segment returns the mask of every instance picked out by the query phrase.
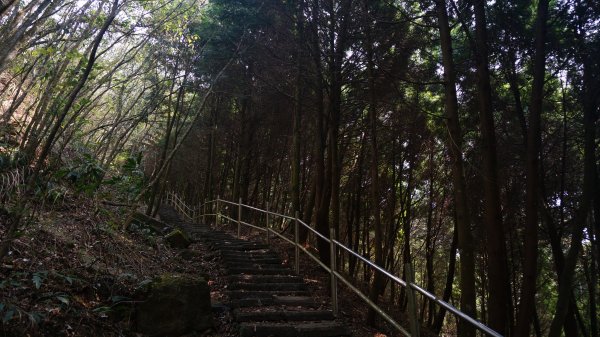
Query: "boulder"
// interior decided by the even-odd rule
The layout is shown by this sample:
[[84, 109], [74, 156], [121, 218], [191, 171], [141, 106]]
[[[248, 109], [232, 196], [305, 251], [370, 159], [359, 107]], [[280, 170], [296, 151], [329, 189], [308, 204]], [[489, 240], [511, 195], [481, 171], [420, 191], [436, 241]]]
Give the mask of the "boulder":
[[184, 249], [188, 247], [191, 243], [191, 240], [188, 235], [179, 229], [175, 229], [168, 234], [164, 237], [166, 242], [168, 243], [170, 247], [178, 249]]
[[184, 249], [179, 252], [178, 255], [181, 259], [188, 261], [196, 260], [201, 259], [203, 255], [198, 251], [193, 250], [189, 249]]
[[180, 274], [162, 275], [154, 280], [148, 285], [146, 300], [139, 304], [136, 311], [137, 331], [150, 336], [178, 336], [194, 332], [202, 332], [213, 328], [213, 321], [209, 286], [204, 278], [187, 276]]
[[135, 226], [146, 228], [157, 234], [163, 234], [168, 231], [172, 227], [167, 224], [145, 214], [139, 212], [135, 212], [127, 219], [126, 224], [126, 228], [130, 230]]

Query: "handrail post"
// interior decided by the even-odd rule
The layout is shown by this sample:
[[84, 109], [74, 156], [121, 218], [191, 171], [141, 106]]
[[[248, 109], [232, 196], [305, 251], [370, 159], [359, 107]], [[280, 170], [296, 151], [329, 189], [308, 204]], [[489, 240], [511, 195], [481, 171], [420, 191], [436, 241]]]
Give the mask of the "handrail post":
[[295, 262], [294, 260], [295, 266], [295, 270], [298, 275], [300, 272], [299, 255], [300, 257], [299, 238], [299, 221], [298, 223], [299, 212], [297, 211], [295, 212], [294, 227], [294, 232], [295, 252]]
[[196, 222], [199, 223], [200, 223], [201, 218], [202, 214], [202, 201], [199, 201], [199, 202], [196, 208]]
[[205, 222], [206, 210], [206, 199], [205, 197], [204, 202], [202, 206], [202, 223], [203, 225], [207, 223]]
[[337, 279], [335, 274], [336, 268], [336, 252], [334, 238], [334, 228], [330, 227], [330, 273], [331, 291], [332, 311], [334, 316], [338, 316], [338, 308], [337, 287]]
[[220, 213], [219, 204], [220, 196], [217, 196], [216, 203], [215, 222], [215, 226], [218, 227], [219, 225], [219, 219]]
[[240, 196], [238, 206], [238, 220], [237, 237], [240, 238], [241, 238], [241, 225], [242, 207], [242, 199]]
[[414, 272], [411, 264], [406, 262], [405, 267], [405, 271], [407, 284], [406, 286], [407, 290], [409, 317], [409, 321], [411, 333], [411, 336], [419, 337], [419, 323], [417, 314], [416, 301], [415, 291], [411, 285], [414, 281]]
[[270, 244], [270, 236], [269, 219], [269, 203], [267, 200], [266, 205], [266, 243], [269, 244]]

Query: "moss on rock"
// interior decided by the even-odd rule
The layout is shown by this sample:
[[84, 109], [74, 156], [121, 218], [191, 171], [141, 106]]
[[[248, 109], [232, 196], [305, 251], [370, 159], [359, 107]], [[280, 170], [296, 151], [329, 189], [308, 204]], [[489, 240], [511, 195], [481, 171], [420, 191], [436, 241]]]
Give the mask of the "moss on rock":
[[206, 279], [177, 274], [163, 275], [155, 279], [149, 286], [146, 300], [139, 304], [136, 313], [137, 328], [139, 332], [152, 336], [178, 336], [192, 332], [201, 332], [213, 327], [213, 322], [209, 288]]
[[191, 240], [188, 235], [179, 229], [175, 229], [165, 236], [165, 240], [169, 245], [170, 247], [178, 249], [184, 249], [188, 247], [191, 243]]

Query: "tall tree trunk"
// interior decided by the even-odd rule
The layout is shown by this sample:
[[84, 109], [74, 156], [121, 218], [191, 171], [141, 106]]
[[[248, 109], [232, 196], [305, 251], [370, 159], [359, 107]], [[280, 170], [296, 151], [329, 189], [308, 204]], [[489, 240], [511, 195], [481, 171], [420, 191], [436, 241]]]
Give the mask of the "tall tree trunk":
[[583, 80], [584, 94], [583, 115], [584, 137], [583, 141], [584, 159], [584, 173], [581, 200], [572, 220], [573, 226], [571, 238], [571, 244], [564, 261], [564, 265], [559, 277], [558, 299], [554, 316], [550, 328], [549, 337], [559, 337], [569, 309], [576, 264], [581, 250], [584, 230], [591, 206], [591, 202], [594, 195], [594, 188], [597, 184], [597, 167], [595, 151], [596, 131], [595, 126], [598, 119], [597, 111], [598, 107], [598, 89], [594, 84], [592, 74], [591, 57], [585, 47], [582, 36], [580, 36], [580, 51], [583, 56]]
[[[555, 220], [546, 207], [542, 207], [542, 213], [544, 222], [549, 238], [550, 246], [555, 268], [557, 272], [558, 282], [560, 282], [560, 278], [564, 265], [564, 255], [561, 242], [562, 238], [556, 225]], [[566, 205], [565, 196], [565, 185], [567, 161], [567, 145], [569, 141], [568, 134], [567, 114], [565, 89], [563, 88], [562, 93], [563, 127], [563, 131], [560, 180], [560, 206], [558, 223], [565, 224], [565, 209]], [[574, 298], [571, 294], [570, 304], [567, 313], [567, 318], [564, 324], [564, 331], [567, 336], [578, 336], [578, 331], [575, 311], [577, 311]], [[541, 175], [540, 187], [544, 186], [543, 175]], [[543, 156], [540, 161], [543, 163]]]
[[484, 226], [486, 237], [486, 250], [488, 259], [487, 272], [489, 282], [488, 323], [490, 327], [503, 335], [509, 335], [511, 323], [509, 319], [510, 303], [510, 288], [505, 241], [505, 236], [501, 211], [495, 128], [492, 101], [492, 93], [488, 60], [487, 33], [485, 9], [485, 0], [476, 0], [473, 2], [475, 16], [477, 79], [481, 129], [482, 173], [484, 196]]
[[291, 181], [292, 209], [292, 215], [300, 211], [300, 175], [301, 153], [301, 142], [300, 138], [302, 109], [303, 87], [304, 85], [303, 80], [302, 67], [304, 40], [304, 21], [303, 23], [304, 11], [299, 3], [296, 9], [296, 30], [297, 38], [296, 65], [294, 101], [293, 123], [292, 158], [291, 172], [292, 170]]
[[[475, 286], [475, 272], [473, 240], [471, 231], [470, 218], [466, 195], [466, 184], [464, 174], [462, 154], [462, 133], [459, 120], [456, 87], [456, 76], [452, 50], [452, 41], [445, 0], [437, 0], [436, 5], [444, 70], [445, 106], [448, 132], [446, 141], [450, 156], [454, 194], [455, 224], [455, 235], [458, 240], [458, 248], [460, 252], [460, 278], [459, 283], [461, 295], [460, 302], [460, 309], [471, 317], [476, 317]], [[459, 324], [459, 336], [474, 336], [475, 332], [472, 326], [461, 320]], [[434, 329], [440, 330], [445, 311], [441, 309], [434, 324]], [[445, 293], [452, 290], [447, 281]], [[451, 263], [455, 258], [452, 252]], [[449, 274], [453, 276], [454, 272], [449, 270]]]
[[[372, 33], [369, 25], [366, 25], [366, 40], [364, 46], [366, 51], [367, 63], [368, 91], [369, 102], [368, 111], [370, 138], [371, 161], [369, 172], [371, 180], [371, 189], [370, 193], [371, 201], [371, 214], [373, 218], [373, 229], [375, 233], [374, 243], [375, 251], [375, 264], [384, 268], [383, 261], [383, 230], [381, 222], [381, 216], [379, 180], [379, 152], [377, 136], [377, 103], [375, 83], [374, 62], [372, 39]], [[378, 303], [378, 299], [383, 287], [383, 275], [376, 271], [374, 277], [369, 293], [370, 300], [374, 303]], [[374, 309], [369, 308], [367, 319], [367, 324], [374, 326], [377, 313]], [[364, 0], [363, 5], [364, 13], [370, 17], [369, 8], [369, 0]]]
[[[434, 267], [434, 259], [435, 249], [433, 228], [434, 197], [434, 151], [435, 145], [433, 141], [428, 145], [430, 146], [429, 163], [428, 172], [429, 170], [428, 202], [425, 245], [425, 253], [426, 285], [427, 291], [433, 294], [435, 293]], [[427, 309], [427, 325], [430, 326], [433, 320], [434, 314], [435, 303], [428, 298], [424, 300], [424, 304], [422, 307], [422, 322], [425, 309]]]
[[[327, 138], [324, 112], [324, 100], [325, 82], [323, 78], [323, 71], [319, 41], [318, 31], [321, 18], [321, 9], [319, 1], [314, 1], [311, 9], [312, 19], [310, 22], [310, 31], [311, 53], [315, 68], [315, 90], [316, 110], [315, 108], [316, 126], [315, 148], [316, 186], [315, 205], [316, 209], [314, 219], [316, 230], [321, 234], [325, 236], [329, 236], [329, 207], [331, 199], [330, 184], [328, 181], [328, 175], [326, 171], [325, 154]], [[317, 245], [320, 260], [327, 265], [329, 264], [329, 244], [324, 240], [317, 238]]]
[[[173, 78], [173, 82], [171, 86], [167, 108], [167, 123], [165, 133], [165, 142], [163, 146], [159, 160], [154, 173], [157, 174], [165, 161], [168, 153], [171, 142], [171, 138], [174, 137], [173, 129], [177, 119], [179, 118], [178, 113], [180, 99], [183, 95], [184, 90], [183, 86], [179, 88], [173, 113], [171, 115], [171, 107], [173, 103], [172, 95], [173, 97], [175, 82], [175, 78]], [[160, 204], [160, 198], [159, 198], [161, 186], [160, 180], [156, 180], [156, 183], [152, 186], [146, 211], [146, 214], [150, 216], [155, 213], [155, 205], [157, 209]], [[172, 75], [175, 77], [178, 71], [178, 60], [175, 64], [175, 69]], [[155, 178], [154, 174], [151, 178]], [[174, 142], [176, 142], [175, 138]]]
[[[352, 226], [348, 226], [348, 246], [358, 253], [360, 246], [360, 236], [362, 201], [363, 190], [362, 186], [363, 174], [363, 163], [365, 154], [366, 142], [366, 138], [364, 134], [360, 141], [360, 148], [357, 160], [355, 172], [353, 176], [354, 184], [354, 192], [352, 193], [350, 202], [352, 211]], [[349, 274], [353, 278], [356, 274], [357, 258], [351, 254], [348, 258]]]
[[[74, 103], [79, 93], [85, 84], [92, 70], [96, 60], [96, 54], [103, 37], [115, 18], [117, 13], [119, 0], [114, 0], [109, 15], [104, 22], [99, 32], [92, 43], [92, 48], [87, 61], [87, 64], [82, 74], [67, 100], [44, 145], [38, 158], [32, 174], [29, 178], [27, 186], [27, 191], [32, 191], [36, 180], [43, 165], [54, 143], [54, 139], [60, 128], [64, 119]], [[8, 230], [4, 239], [0, 244], [0, 260], [5, 256], [12, 241], [17, 233], [24, 211], [25, 201], [17, 209], [17, 213], [11, 221]]]
[[[449, 259], [445, 285], [444, 292], [442, 296], [442, 301], [449, 302], [452, 292], [455, 270], [456, 260], [456, 256], [458, 244], [458, 229], [457, 227], [458, 223], [455, 215], [455, 227], [452, 241], [449, 253]], [[437, 313], [434, 321], [432, 327], [433, 332], [438, 335], [440, 334], [443, 324], [446, 312], [446, 308], [442, 307], [441, 306]], [[459, 334], [459, 336], [463, 336]]]
[[[407, 264], [412, 264], [411, 246], [412, 214], [413, 201], [412, 197], [414, 173], [416, 158], [415, 150], [410, 148], [415, 145], [410, 144], [408, 147], [408, 158], [407, 183], [403, 197], [401, 202], [403, 206], [401, 206], [402, 212], [405, 214], [401, 217], [403, 232], [402, 263], [402, 267]], [[400, 293], [399, 300], [400, 309], [405, 311], [407, 302], [406, 288], [402, 286]], [[407, 279], [406, 268], [401, 268], [403, 269], [402, 273], [403, 279]]]
[[[59, 1], [49, 0], [44, 0], [39, 3], [37, 8], [33, 13], [29, 14], [19, 27], [15, 27], [11, 32], [12, 33], [6, 41], [2, 41], [3, 43], [2, 49], [0, 49], [0, 73], [4, 70], [7, 64], [12, 60], [16, 53], [17, 46], [28, 36], [33, 35], [41, 23], [39, 21], [40, 17], [44, 17], [48, 13], [59, 3]], [[0, 3], [0, 16], [4, 13], [1, 13], [13, 4], [9, 2], [3, 11]], [[36, 2], [33, 2], [27, 6], [31, 6]]]
[[216, 151], [216, 136], [218, 121], [218, 110], [220, 105], [221, 99], [221, 95], [216, 95], [214, 101], [214, 105], [211, 110], [210, 122], [210, 126], [208, 146], [208, 158], [207, 162], [208, 166], [206, 171], [204, 187], [204, 198], [210, 200], [214, 200], [214, 189], [213, 185], [214, 167]]
[[524, 249], [523, 276], [521, 290], [521, 301], [519, 305], [517, 321], [514, 332], [514, 336], [529, 336], [532, 318], [535, 313], [535, 300], [537, 273], [538, 239], [537, 232], [538, 228], [539, 172], [539, 165], [538, 161], [541, 144], [541, 118], [545, 69], [545, 40], [549, 0], [540, 0], [538, 4], [535, 51], [533, 70], [533, 79], [527, 138], [526, 189], [526, 209]]
[[82, 74], [74, 88], [71, 92], [66, 102], [52, 128], [42, 148], [33, 172], [31, 182], [32, 182], [41, 169], [54, 143], [56, 134], [59, 132], [63, 122], [85, 84], [91, 72], [96, 61], [96, 54], [105, 34], [115, 18], [117, 13], [119, 0], [114, 0], [109, 14], [100, 30], [92, 43], [92, 47], [88, 58], [86, 66]]
[[[330, 23], [329, 39], [330, 51], [332, 55], [329, 61], [330, 82], [329, 93], [329, 116], [330, 120], [329, 127], [329, 145], [328, 150], [331, 169], [330, 173], [331, 195], [331, 210], [330, 239], [339, 239], [340, 205], [340, 187], [342, 164], [340, 152], [339, 137], [341, 112], [342, 86], [342, 70], [348, 30], [349, 14], [352, 0], [342, 0], [340, 6], [337, 10], [333, 0], [330, 4], [330, 12], [332, 16]], [[335, 28], [339, 25], [339, 29]]]
[[5, 12], [7, 12], [10, 7], [17, 1], [15, 0], [0, 0], [0, 17], [2, 17], [3, 16]]

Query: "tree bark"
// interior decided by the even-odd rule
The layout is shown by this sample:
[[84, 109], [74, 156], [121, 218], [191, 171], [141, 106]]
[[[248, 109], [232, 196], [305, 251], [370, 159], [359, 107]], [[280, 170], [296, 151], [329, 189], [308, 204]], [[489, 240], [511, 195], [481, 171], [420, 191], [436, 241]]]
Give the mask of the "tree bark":
[[[75, 87], [71, 93], [62, 111], [54, 125], [42, 149], [42, 150], [27, 184], [27, 191], [32, 191], [38, 175], [45, 160], [51, 149], [54, 142], [54, 138], [62, 124], [62, 123], [88, 78], [91, 72], [96, 59], [96, 53], [104, 35], [110, 26], [116, 16], [118, 7], [119, 0], [114, 0], [110, 13], [100, 30], [98, 34], [92, 43], [92, 48], [87, 63], [86, 67]], [[6, 255], [10, 244], [14, 238], [18, 230], [23, 215], [25, 202], [17, 208], [17, 214], [11, 220], [5, 239], [0, 244], [0, 260]]]
[[303, 79], [303, 71], [302, 67], [304, 40], [304, 25], [303, 18], [304, 14], [301, 6], [299, 4], [296, 9], [296, 30], [297, 38], [296, 65], [293, 117], [293, 136], [291, 154], [292, 161], [291, 166], [292, 173], [291, 178], [292, 214], [296, 212], [300, 213], [300, 175], [301, 153], [301, 142], [300, 138], [301, 128], [302, 104], [303, 88], [304, 84]]
[[88, 58], [87, 64], [78, 82], [75, 87], [71, 92], [58, 118], [55, 122], [43, 146], [40, 154], [38, 158], [30, 181], [33, 182], [35, 178], [38, 174], [55, 141], [55, 137], [68, 113], [75, 102], [79, 93], [83, 88], [92, 70], [96, 60], [96, 56], [99, 46], [102, 41], [105, 34], [115, 18], [117, 13], [119, 0], [114, 0], [111, 9], [110, 13], [103, 24], [92, 44], [92, 48]]
[[583, 80], [584, 94], [583, 115], [584, 137], [583, 141], [584, 157], [584, 172], [582, 193], [579, 206], [572, 220], [573, 226], [571, 238], [571, 244], [564, 261], [564, 265], [559, 277], [558, 299], [556, 309], [550, 328], [549, 337], [560, 337], [569, 308], [575, 269], [582, 245], [583, 233], [591, 207], [591, 202], [594, 195], [594, 188], [597, 184], [597, 167], [595, 151], [596, 131], [595, 126], [598, 119], [598, 113], [597, 88], [593, 85], [594, 81], [591, 73], [592, 69], [590, 57], [586, 52], [583, 41], [579, 41], [581, 54], [583, 55]]
[[[381, 216], [379, 188], [379, 149], [377, 137], [377, 123], [378, 119], [377, 112], [377, 101], [375, 85], [373, 42], [371, 29], [369, 24], [365, 26], [366, 32], [365, 48], [367, 61], [367, 67], [368, 95], [369, 99], [368, 106], [368, 114], [370, 137], [370, 141], [371, 159], [369, 172], [371, 180], [371, 188], [370, 192], [371, 202], [371, 214], [373, 218], [373, 229], [375, 233], [374, 246], [375, 264], [383, 268], [383, 230], [381, 222]], [[370, 288], [369, 295], [370, 300], [374, 303], [378, 303], [378, 299], [383, 287], [383, 275], [376, 271]], [[374, 309], [369, 308], [367, 319], [367, 324], [374, 326], [377, 313]], [[363, 1], [363, 8], [364, 14], [371, 18], [372, 16], [369, 10], [369, 0]]]
[[[0, 49], [0, 71], [2, 71], [10, 60], [15, 56], [17, 46], [28, 36], [30, 36], [34, 33], [41, 22], [39, 22], [39, 17], [41, 16], [45, 18], [45, 14], [53, 9], [59, 2], [57, 1], [53, 3], [54, 0], [44, 0], [39, 3], [38, 7], [35, 12], [27, 16], [20, 26], [13, 31], [14, 32], [6, 41], [2, 41], [3, 43], [2, 49]], [[0, 6], [0, 16], [3, 14]], [[11, 2], [7, 5], [10, 6]]]
[[[458, 242], [458, 231], [456, 217], [455, 220], [455, 227], [452, 241], [449, 253], [449, 260], [444, 291], [442, 296], [442, 300], [448, 303], [451, 297], [454, 279], [456, 261], [456, 257]], [[438, 335], [440, 334], [446, 313], [446, 309], [441, 306], [437, 313], [434, 321], [432, 327], [433, 332]]]
[[489, 326], [504, 336], [510, 333], [509, 313], [510, 309], [510, 288], [506, 249], [505, 244], [505, 236], [501, 211], [496, 144], [495, 125], [493, 113], [492, 94], [488, 61], [487, 32], [484, 0], [473, 0], [475, 19], [475, 41], [476, 49], [477, 83], [480, 117], [482, 164], [482, 172], [484, 196], [484, 228], [486, 236], [486, 250], [488, 259], [487, 270], [489, 283], [488, 320]]
[[514, 335], [526, 337], [530, 335], [531, 322], [535, 312], [535, 300], [537, 273], [539, 209], [538, 205], [539, 195], [539, 158], [541, 143], [541, 118], [545, 70], [545, 46], [546, 24], [548, 12], [549, 0], [540, 0], [538, 4], [534, 63], [533, 68], [533, 79], [527, 136], [526, 189], [526, 220], [525, 218], [523, 276], [521, 290], [521, 301], [518, 308], [518, 315]]
[[17, 0], [0, 0], [0, 17], [2, 17], [16, 1]]
[[[452, 50], [452, 40], [445, 0], [436, 0], [436, 5], [444, 70], [445, 106], [448, 133], [446, 141], [450, 156], [454, 194], [455, 224], [455, 235], [458, 240], [458, 248], [460, 252], [460, 278], [459, 283], [461, 292], [460, 303], [461, 310], [470, 316], [476, 318], [475, 287], [475, 272], [474, 251], [469, 212], [466, 194], [466, 184], [464, 174], [462, 154], [462, 133], [459, 120], [456, 86], [456, 76]], [[472, 326], [460, 320], [459, 325], [459, 336], [474, 336], [475, 332]], [[437, 316], [434, 329], [440, 330], [445, 311], [441, 309]], [[447, 283], [445, 293], [452, 290]], [[455, 258], [451, 254], [451, 267]]]

